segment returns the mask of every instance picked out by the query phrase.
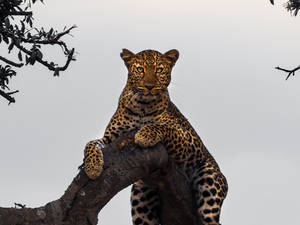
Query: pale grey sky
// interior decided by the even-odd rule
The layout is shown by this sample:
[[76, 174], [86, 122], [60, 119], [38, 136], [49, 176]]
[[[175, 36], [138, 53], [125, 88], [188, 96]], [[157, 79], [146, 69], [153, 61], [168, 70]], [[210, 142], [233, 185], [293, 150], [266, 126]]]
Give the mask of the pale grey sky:
[[[272, 7], [267, 0], [242, 1], [238, 0], [216, 1], [180, 0], [123, 0], [107, 1], [52, 0], [36, 6], [36, 21], [40, 24], [62, 28], [66, 25], [76, 24], [79, 28], [73, 31], [74, 36], [67, 39], [78, 50], [77, 61], [58, 78], [53, 78], [51, 73], [41, 66], [29, 67], [22, 70], [12, 82], [12, 88], [19, 89], [20, 93], [15, 96], [18, 103], [7, 106], [6, 100], [0, 99], [0, 128], [1, 146], [0, 169], [1, 184], [0, 205], [10, 207], [16, 201], [35, 208], [61, 196], [77, 172], [77, 167], [82, 161], [84, 145], [90, 140], [101, 137], [106, 126], [117, 105], [118, 97], [126, 81], [126, 68], [118, 55], [123, 47], [136, 52], [146, 49], [154, 49], [162, 52], [175, 48], [179, 50], [180, 57], [174, 69], [169, 92], [174, 102], [193, 125], [210, 151], [217, 160], [229, 183], [229, 193], [224, 205], [221, 219], [222, 225], [267, 225], [298, 224], [299, 203], [300, 139], [300, 73], [285, 82], [285, 74], [273, 69], [278, 65], [290, 68], [299, 65], [300, 18], [291, 17], [282, 7], [283, 1], [278, 1], [276, 6]], [[129, 198], [129, 187], [115, 197], [100, 213], [99, 224], [131, 224]], [[54, 57], [59, 54], [51, 51]]]

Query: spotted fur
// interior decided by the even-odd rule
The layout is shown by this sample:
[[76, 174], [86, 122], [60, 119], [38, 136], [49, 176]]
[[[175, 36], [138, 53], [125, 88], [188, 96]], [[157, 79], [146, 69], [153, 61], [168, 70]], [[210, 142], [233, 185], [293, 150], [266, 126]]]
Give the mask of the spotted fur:
[[[187, 120], [180, 112], [170, 99], [167, 88], [171, 80], [171, 72], [173, 67], [179, 56], [178, 50], [171, 50], [163, 54], [153, 50], [146, 50], [135, 54], [124, 48], [121, 55], [128, 70], [128, 78], [127, 83], [119, 99], [119, 103], [118, 108], [107, 127], [103, 138], [95, 141], [98, 143], [105, 144], [111, 142], [121, 135], [133, 129], [139, 129], [135, 136], [135, 142], [142, 147], [147, 147], [155, 145], [159, 142], [163, 143], [169, 154], [169, 158], [175, 162], [184, 166], [186, 174], [191, 183], [192, 191], [194, 195], [198, 216], [204, 225], [215, 225], [219, 224], [219, 217], [222, 204], [227, 192], [227, 185], [225, 177], [222, 174], [215, 160], [207, 150], [200, 138]], [[141, 180], [133, 185], [131, 194], [132, 216], [134, 225], [155, 225], [159, 224], [159, 197], [155, 190], [150, 187]], [[85, 151], [85, 171], [90, 178], [95, 179], [99, 173], [99, 166], [97, 167], [97, 157], [99, 158], [98, 152], [92, 147], [87, 147]], [[88, 146], [94, 146], [95, 140], [87, 145]]]

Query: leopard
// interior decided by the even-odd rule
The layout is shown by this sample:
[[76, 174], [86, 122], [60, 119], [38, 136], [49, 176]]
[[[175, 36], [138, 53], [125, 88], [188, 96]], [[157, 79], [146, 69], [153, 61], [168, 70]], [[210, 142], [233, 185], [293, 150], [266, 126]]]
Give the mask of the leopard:
[[[189, 122], [170, 99], [168, 88], [171, 81], [171, 73], [174, 66], [179, 57], [179, 51], [175, 49], [170, 50], [164, 53], [153, 50], [144, 50], [135, 54], [127, 49], [123, 49], [120, 55], [123, 60], [128, 71], [128, 75], [126, 84], [120, 96], [117, 109], [107, 126], [103, 137], [89, 142], [86, 146], [84, 154], [84, 168], [87, 175], [92, 179], [98, 178], [102, 170], [98, 163], [101, 159], [99, 148], [114, 141], [121, 135], [134, 129], [137, 130], [134, 137], [134, 142], [142, 148], [151, 147], [161, 142], [167, 151], [169, 159], [184, 168], [184, 173], [189, 181], [195, 203], [197, 216], [203, 225], [219, 225], [221, 207], [227, 194], [228, 188], [227, 182], [218, 165], [213, 157], [209, 152], [196, 132]], [[132, 221], [134, 225], [157, 225], [161, 224], [159, 214], [160, 201], [158, 192], [141, 179], [132, 185], [131, 196], [131, 207]]]

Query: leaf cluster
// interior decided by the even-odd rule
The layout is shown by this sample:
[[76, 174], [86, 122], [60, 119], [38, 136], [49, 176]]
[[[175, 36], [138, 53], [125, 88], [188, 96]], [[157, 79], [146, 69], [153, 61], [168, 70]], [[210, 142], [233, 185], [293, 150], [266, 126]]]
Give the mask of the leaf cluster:
[[[290, 12], [292, 15], [297, 16], [300, 9], [300, 0], [289, 0], [288, 2], [284, 4], [284, 5], [288, 12]], [[270, 0], [271, 4], [274, 5], [274, 0]]]
[[285, 5], [285, 7], [292, 15], [297, 16], [298, 13], [300, 9], [300, 0], [289, 0]]
[[10, 68], [12, 67], [8, 65], [7, 65], [4, 67], [3, 68], [0, 64], [0, 88], [4, 89], [2, 90], [8, 89], [9, 91], [9, 89], [8, 85], [11, 77], [16, 75], [16, 72]]
[[[61, 33], [53, 28], [47, 30], [43, 28], [38, 28], [34, 26], [33, 12], [31, 11], [32, 5], [39, 1], [43, 3], [43, 0], [0, 0], [0, 45], [6, 45], [8, 51], [8, 55], [15, 51], [17, 51], [13, 60], [7, 58], [0, 54], [0, 66], [1, 70], [0, 83], [6, 85], [0, 85], [0, 96], [9, 99], [4, 90], [9, 89], [8, 85], [11, 78], [17, 74], [15, 68], [21, 67], [29, 65], [34, 65], [36, 62], [44, 66], [49, 70], [54, 72], [54, 76], [58, 76], [60, 71], [64, 71], [68, 68], [70, 61], [74, 60], [74, 48], [70, 49], [65, 42], [61, 40], [63, 36], [70, 34], [70, 31], [76, 27], [72, 26], [69, 28], [65, 27]], [[47, 45], [54, 47], [55, 45], [60, 47], [64, 56], [66, 57], [65, 66], [59, 66], [54, 62], [45, 60], [43, 46]], [[10, 95], [10, 99], [14, 102], [14, 98]], [[8, 100], [10, 104], [12, 101]]]

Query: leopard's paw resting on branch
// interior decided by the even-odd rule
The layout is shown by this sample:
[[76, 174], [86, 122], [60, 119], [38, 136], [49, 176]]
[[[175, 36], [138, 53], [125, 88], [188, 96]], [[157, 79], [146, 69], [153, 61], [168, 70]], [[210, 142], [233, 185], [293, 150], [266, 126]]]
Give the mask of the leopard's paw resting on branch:
[[104, 163], [102, 149], [104, 148], [104, 144], [101, 141], [101, 139], [97, 139], [89, 142], [87, 144], [84, 151], [84, 170], [87, 175], [89, 178], [94, 180], [100, 176], [102, 172]]

